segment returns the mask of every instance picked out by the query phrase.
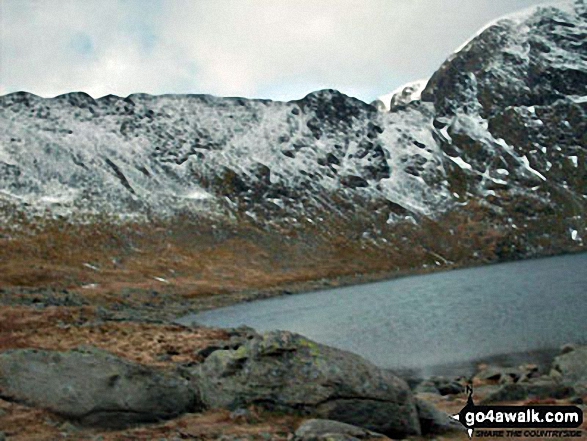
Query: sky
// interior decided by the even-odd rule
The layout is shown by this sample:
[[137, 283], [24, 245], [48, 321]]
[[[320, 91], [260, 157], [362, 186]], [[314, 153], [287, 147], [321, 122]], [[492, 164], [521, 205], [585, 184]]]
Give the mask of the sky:
[[333, 88], [368, 102], [408, 82], [429, 77], [455, 49], [489, 21], [505, 14], [544, 2], [544, 0], [0, 0], [0, 95], [22, 90], [46, 97], [74, 91], [84, 91], [96, 98], [109, 94], [124, 96], [139, 92], [154, 94], [175, 93], [205, 93], [222, 96], [237, 96], [283, 100], [298, 99], [315, 90]]

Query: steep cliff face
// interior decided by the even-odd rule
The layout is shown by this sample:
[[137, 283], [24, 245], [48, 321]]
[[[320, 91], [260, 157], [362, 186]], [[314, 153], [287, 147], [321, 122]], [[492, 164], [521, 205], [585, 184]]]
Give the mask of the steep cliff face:
[[536, 8], [498, 21], [488, 26], [447, 60], [431, 78], [422, 94], [422, 101], [433, 103], [435, 111], [434, 125], [442, 132], [441, 149], [462, 171], [448, 173], [450, 184], [484, 199], [505, 221], [521, 212], [524, 222], [536, 220], [543, 226], [543, 234], [570, 235], [573, 240], [580, 241], [585, 234], [585, 211], [587, 195], [587, 9], [583, 1], [564, 6]]
[[[287, 103], [201, 96], [160, 96], [132, 95], [124, 99], [110, 96], [95, 100], [83, 93], [72, 93], [52, 99], [42, 99], [22, 92], [3, 97], [2, 188], [5, 196], [38, 202], [91, 209], [133, 212], [149, 208], [166, 216], [179, 207], [222, 204], [228, 209], [255, 209], [264, 207], [282, 214], [303, 213], [306, 209], [331, 207], [333, 194], [349, 201], [355, 196], [373, 199], [385, 199], [429, 215], [451, 197], [441, 183], [444, 171], [437, 158], [440, 152], [433, 138], [430, 112], [407, 110], [392, 114], [379, 113], [371, 106], [333, 90], [325, 90], [310, 94], [301, 100]], [[427, 182], [420, 178], [420, 172], [426, 176]]]
[[[47, 100], [24, 92], [0, 96], [0, 201], [6, 221], [17, 210], [44, 216], [59, 214], [74, 219], [89, 213], [142, 218], [169, 218], [181, 213], [235, 220], [245, 219], [263, 228], [273, 225], [290, 226], [305, 222], [319, 224], [335, 218], [337, 226], [385, 248], [396, 226], [410, 225], [411, 230], [430, 229], [431, 223], [455, 236], [476, 235], [475, 231], [492, 231], [497, 239], [491, 249], [499, 256], [530, 255], [583, 247], [587, 198], [587, 10], [582, 1], [555, 7], [540, 7], [492, 23], [452, 55], [424, 85], [408, 85], [390, 99], [391, 111], [385, 111], [333, 90], [316, 91], [298, 101], [278, 102], [194, 95], [151, 96], [137, 93], [125, 98], [110, 96], [94, 99], [85, 93], [71, 93]], [[440, 252], [450, 246], [438, 244]]]

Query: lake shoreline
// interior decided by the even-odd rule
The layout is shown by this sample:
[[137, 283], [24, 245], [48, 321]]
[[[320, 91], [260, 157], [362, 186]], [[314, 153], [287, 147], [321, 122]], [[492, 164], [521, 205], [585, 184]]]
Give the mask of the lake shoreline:
[[200, 298], [194, 300], [194, 308], [189, 314], [195, 314], [234, 305], [240, 303], [246, 303], [284, 296], [295, 295], [355, 286], [359, 287], [365, 285], [396, 280], [409, 277], [449, 272], [459, 270], [494, 266], [508, 263], [530, 261], [562, 256], [587, 254], [585, 250], [539, 255], [516, 259], [507, 259], [483, 262], [474, 262], [422, 268], [415, 268], [407, 270], [391, 271], [345, 275], [329, 278], [323, 278], [316, 280], [303, 281], [280, 284], [262, 289], [246, 290]]
[[[105, 322], [136, 323], [152, 323], [172, 325], [191, 326], [182, 318], [239, 304], [245, 304], [263, 300], [307, 294], [322, 291], [327, 292], [336, 289], [354, 287], [359, 288], [367, 285], [399, 280], [410, 277], [446, 273], [461, 270], [492, 267], [515, 262], [526, 262], [587, 253], [584, 251], [535, 256], [524, 259], [515, 259], [437, 267], [420, 268], [408, 270], [358, 274], [281, 284], [264, 289], [246, 290], [231, 293], [192, 298], [179, 298], [160, 291], [157, 296], [159, 301], [155, 306], [140, 302], [129, 305], [111, 298], [106, 302], [88, 303], [77, 298], [75, 291], [35, 288], [0, 287], [0, 307], [31, 307], [35, 310], [62, 308], [68, 309], [82, 307], [94, 310], [98, 320]], [[560, 347], [551, 347], [528, 351], [498, 353], [488, 357], [474, 358], [453, 363], [433, 364], [421, 369], [408, 368], [397, 368], [409, 376], [416, 370], [426, 370], [438, 373], [462, 375], [475, 370], [475, 365], [493, 360], [500, 365], [509, 358], [522, 358], [526, 355], [530, 356], [555, 353]], [[192, 325], [203, 328], [215, 329], [215, 326], [203, 326], [195, 319]], [[138, 297], [142, 298], [146, 290], [137, 289]], [[565, 343], [587, 344], [587, 341], [570, 341]]]
[[500, 262], [504, 268], [491, 265], [462, 268], [457, 271], [424, 271], [421, 277], [405, 280], [410, 274], [379, 280], [371, 284], [318, 287], [324, 291], [318, 293], [307, 290], [301, 296], [267, 296], [256, 302], [241, 302], [223, 309], [212, 308], [196, 314], [189, 314], [175, 321], [179, 324], [224, 327], [249, 326], [263, 332], [278, 329], [301, 333], [322, 343], [360, 354], [374, 363], [385, 368], [415, 373], [422, 376], [454, 373], [460, 375], [471, 373], [479, 363], [505, 364], [509, 365], [546, 360], [566, 343], [587, 344], [581, 332], [584, 308], [580, 290], [583, 278], [580, 270], [585, 264], [584, 255], [577, 254], [513, 262]]

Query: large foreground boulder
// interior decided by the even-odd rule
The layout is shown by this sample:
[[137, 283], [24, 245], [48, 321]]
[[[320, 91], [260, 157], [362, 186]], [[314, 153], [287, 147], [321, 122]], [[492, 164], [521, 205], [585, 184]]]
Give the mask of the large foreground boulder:
[[432, 404], [421, 399], [417, 399], [417, 407], [421, 428], [422, 435], [438, 435], [452, 433], [457, 433], [466, 431], [466, 428], [459, 422], [450, 417], [449, 415], [439, 410]]
[[0, 396], [6, 399], [46, 409], [75, 420], [82, 424], [114, 428], [171, 418], [198, 407], [196, 394], [187, 381], [180, 377], [126, 361], [109, 353], [95, 349], [61, 352], [26, 349], [8, 351], [0, 354]]
[[267, 409], [298, 413], [343, 422], [395, 437], [420, 434], [420, 426], [414, 397], [405, 382], [391, 373], [375, 366], [357, 355], [316, 343], [297, 334], [283, 331], [276, 331], [253, 337], [236, 349], [218, 350], [209, 355], [205, 362], [195, 368], [192, 372], [204, 403], [210, 407], [234, 409], [251, 405], [258, 405]]

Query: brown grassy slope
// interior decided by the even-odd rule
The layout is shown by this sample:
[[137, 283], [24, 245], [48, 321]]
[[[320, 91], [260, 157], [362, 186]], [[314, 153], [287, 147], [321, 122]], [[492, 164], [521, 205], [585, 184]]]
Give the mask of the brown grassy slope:
[[[135, 307], [145, 305], [161, 309], [183, 302], [193, 303], [223, 294], [265, 291], [279, 292], [284, 289], [306, 289], [309, 282], [342, 278], [360, 281], [371, 274], [386, 277], [418, 271], [428, 271], [540, 255], [582, 250], [582, 242], [572, 242], [565, 220], [556, 215], [532, 217], [522, 210], [508, 209], [512, 226], [486, 206], [470, 201], [467, 205], [436, 220], [421, 218], [414, 224], [408, 220], [387, 225], [389, 210], [376, 204], [349, 206], [339, 213], [322, 213], [311, 220], [300, 218], [296, 224], [257, 225], [244, 216], [222, 221], [204, 217], [180, 216], [172, 219], [147, 222], [115, 222], [105, 217], [83, 224], [60, 220], [21, 221], [17, 228], [0, 225], [0, 291], [14, 288], [68, 290], [92, 305]], [[16, 292], [10, 296], [30, 296]]]

